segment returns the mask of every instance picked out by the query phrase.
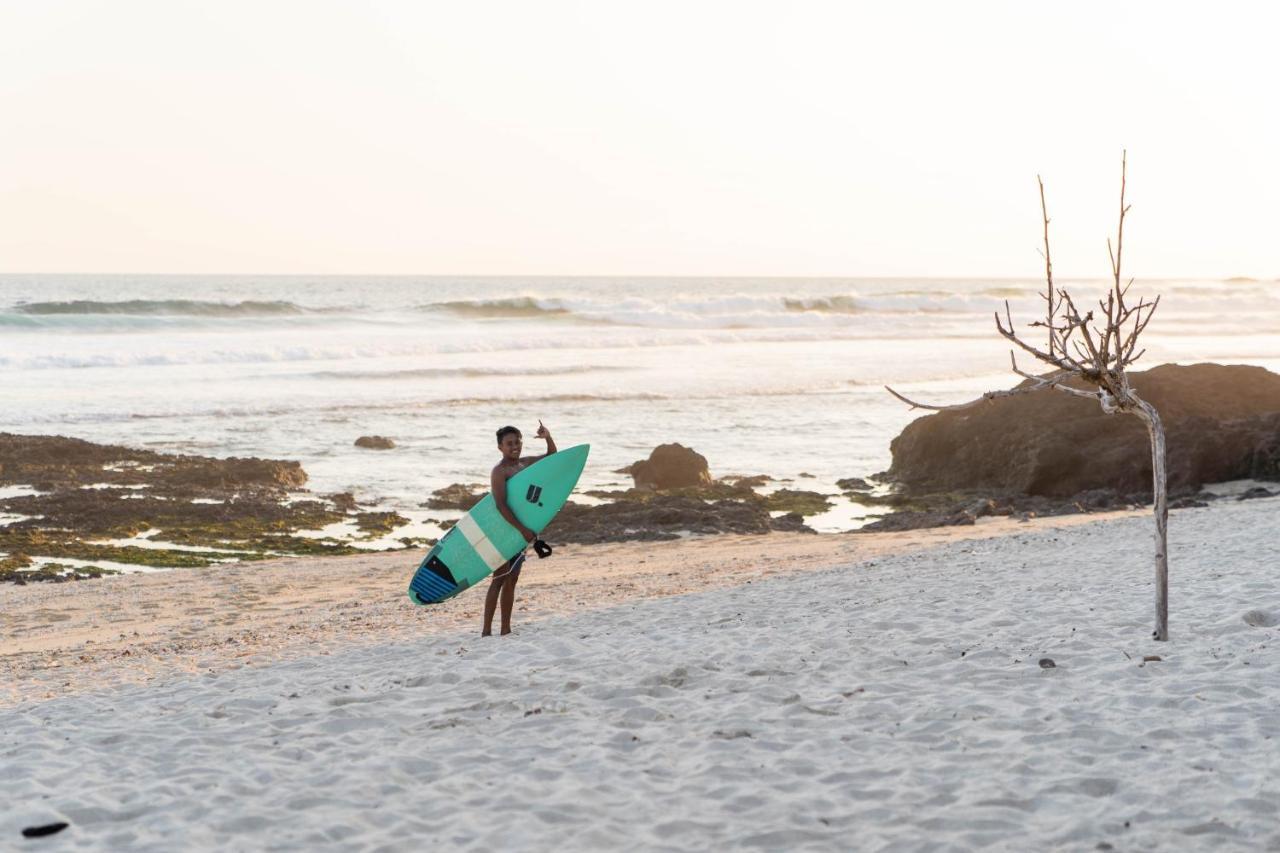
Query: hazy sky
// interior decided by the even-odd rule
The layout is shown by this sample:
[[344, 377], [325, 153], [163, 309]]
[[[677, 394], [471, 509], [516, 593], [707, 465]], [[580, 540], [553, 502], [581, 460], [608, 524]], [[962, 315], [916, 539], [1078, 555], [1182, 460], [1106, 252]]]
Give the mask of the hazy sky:
[[1071, 2], [602, 2], [174, 2], [5, 0], [0, 9], [0, 272], [249, 272], [485, 274], [908, 275], [1034, 276], [1039, 273], [1037, 171], [1047, 180], [1058, 270], [1062, 275], [1103, 276], [1107, 270], [1105, 238], [1114, 229], [1121, 150], [1129, 148], [1132, 213], [1125, 246], [1129, 272], [1139, 276], [1280, 276], [1280, 116], [1275, 89], [1280, 71], [1271, 4]]

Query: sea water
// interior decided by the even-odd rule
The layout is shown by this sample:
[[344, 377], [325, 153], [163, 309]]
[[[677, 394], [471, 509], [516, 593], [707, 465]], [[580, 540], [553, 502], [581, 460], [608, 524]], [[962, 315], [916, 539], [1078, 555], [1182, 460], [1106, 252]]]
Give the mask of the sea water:
[[[485, 483], [497, 456], [494, 432], [507, 423], [523, 429], [527, 453], [543, 451], [534, 434], [541, 419], [561, 446], [592, 444], [584, 489], [630, 486], [616, 470], [648, 455], [660, 443], [679, 442], [707, 456], [713, 475], [769, 474], [779, 485], [835, 493], [837, 478], [870, 475], [889, 467], [891, 439], [917, 415], [883, 389], [885, 384], [923, 402], [955, 403], [1013, 384], [1007, 344], [996, 333], [993, 314], [1006, 309], [1033, 343], [1043, 334], [1026, 326], [1040, 314], [1042, 281], [959, 279], [511, 278], [340, 276], [0, 275], [0, 431], [62, 435], [171, 452], [298, 459], [316, 492], [352, 491], [361, 502], [387, 509], [416, 510], [432, 490], [454, 482]], [[1209, 360], [1280, 368], [1280, 287], [1274, 281], [1136, 281], [1129, 298], [1162, 296], [1162, 303], [1143, 340], [1148, 350], [1138, 367]], [[1105, 294], [1105, 281], [1065, 282], [1082, 303]], [[395, 450], [374, 452], [353, 446], [359, 435], [392, 437]], [[821, 519], [824, 530], [850, 526], [855, 512]], [[1024, 356], [1022, 369], [1042, 369]]]

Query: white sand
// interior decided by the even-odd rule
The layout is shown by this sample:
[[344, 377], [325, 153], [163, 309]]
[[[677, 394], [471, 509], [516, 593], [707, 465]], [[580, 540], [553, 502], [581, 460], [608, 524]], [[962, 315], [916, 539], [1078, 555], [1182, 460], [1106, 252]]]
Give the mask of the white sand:
[[[0, 712], [0, 765], [6, 785], [0, 845], [36, 849], [706, 849], [1098, 849], [1280, 849], [1280, 588], [1276, 583], [1275, 499], [1178, 512], [1171, 521], [1171, 643], [1151, 641], [1150, 521], [1133, 518], [1037, 529], [672, 597], [636, 601], [523, 623], [514, 637], [480, 640], [471, 628], [213, 674], [57, 698]], [[20, 827], [60, 818], [73, 826], [50, 840], [23, 842]]]

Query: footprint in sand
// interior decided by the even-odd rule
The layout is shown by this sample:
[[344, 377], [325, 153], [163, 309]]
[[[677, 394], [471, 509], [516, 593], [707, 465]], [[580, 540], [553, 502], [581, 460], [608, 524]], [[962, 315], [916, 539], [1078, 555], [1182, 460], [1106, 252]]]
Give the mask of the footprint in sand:
[[1264, 627], [1262, 628], [1274, 627], [1280, 623], [1280, 617], [1267, 611], [1261, 610], [1253, 610], [1246, 612], [1243, 616], [1243, 621], [1247, 624], [1253, 627]]
[[71, 620], [71, 615], [65, 612], [42, 609], [37, 611], [33, 614], [45, 622], [59, 622]]

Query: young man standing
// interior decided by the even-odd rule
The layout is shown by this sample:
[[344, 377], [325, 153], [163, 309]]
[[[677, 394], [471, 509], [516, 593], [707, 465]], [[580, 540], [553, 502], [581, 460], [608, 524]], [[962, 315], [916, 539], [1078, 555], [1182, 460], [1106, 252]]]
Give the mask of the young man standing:
[[[505, 426], [497, 431], [497, 443], [503, 459], [491, 471], [491, 491], [497, 508], [505, 520], [519, 531], [527, 542], [533, 542], [537, 535], [518, 521], [508, 505], [506, 483], [511, 477], [539, 459], [556, 452], [556, 445], [549, 431], [540, 420], [536, 436], [546, 441], [546, 453], [538, 456], [521, 456], [523, 447], [521, 431], [513, 426]], [[511, 614], [513, 609], [515, 587], [526, 555], [522, 552], [495, 571], [486, 595], [481, 636], [491, 636], [495, 610], [501, 602], [501, 635], [511, 633]]]

